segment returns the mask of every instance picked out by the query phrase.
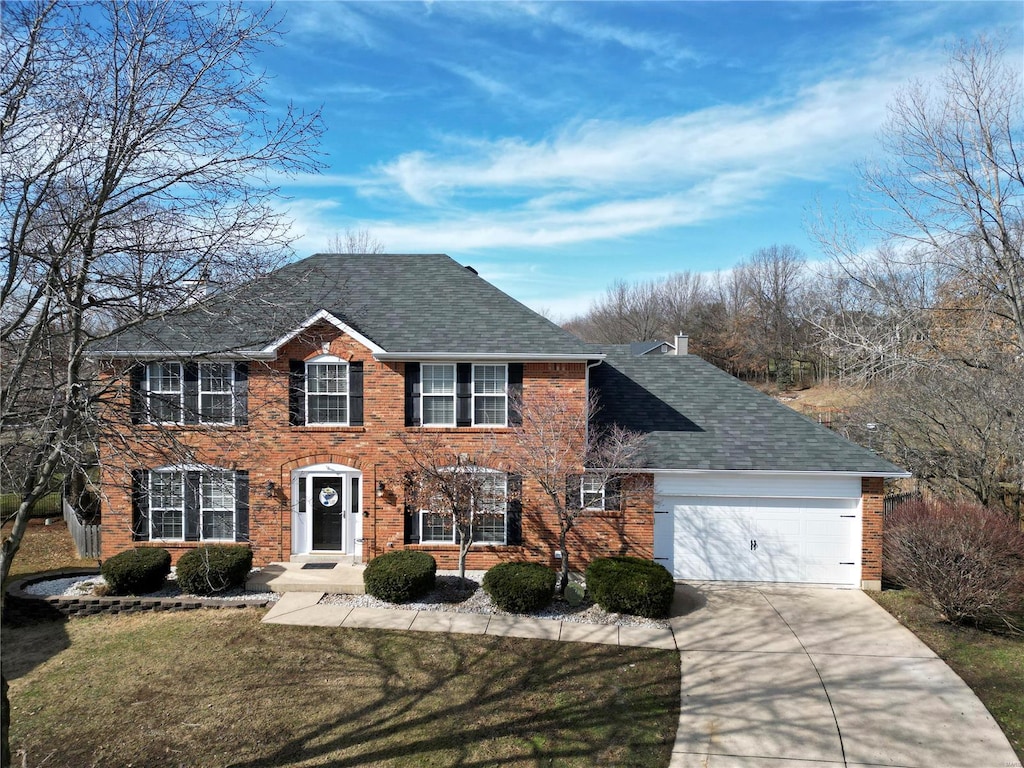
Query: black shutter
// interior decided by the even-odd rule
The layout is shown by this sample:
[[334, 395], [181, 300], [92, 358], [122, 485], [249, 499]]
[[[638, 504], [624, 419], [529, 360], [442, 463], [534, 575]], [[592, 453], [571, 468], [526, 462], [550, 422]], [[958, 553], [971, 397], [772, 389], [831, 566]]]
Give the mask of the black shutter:
[[566, 476], [566, 508], [570, 510], [577, 510], [581, 508], [581, 493], [582, 475], [574, 474]]
[[234, 365], [234, 425], [244, 426], [248, 424], [248, 392], [249, 362], [236, 362]]
[[195, 424], [200, 422], [199, 387], [198, 365], [194, 363], [184, 363], [183, 368], [183, 378], [184, 412], [182, 416], [183, 423], [190, 424]]
[[524, 367], [522, 363], [510, 363], [507, 368], [508, 372], [507, 393], [508, 391], [508, 422], [509, 426], [522, 426], [522, 415], [520, 407], [522, 399], [523, 387], [523, 369]]
[[459, 363], [456, 367], [456, 427], [471, 427], [473, 422], [472, 403], [472, 394], [473, 388], [471, 363]]
[[522, 475], [509, 473], [507, 477], [506, 531], [506, 543], [511, 546], [522, 545]]
[[129, 372], [130, 394], [130, 409], [131, 423], [136, 424], [147, 422], [147, 405], [146, 400], [147, 394], [144, 390], [144, 386], [146, 374], [146, 367], [143, 363], [130, 366]]
[[362, 426], [364, 422], [363, 394], [364, 368], [363, 362], [350, 362], [349, 367], [349, 424], [353, 426]]
[[608, 479], [605, 484], [605, 488], [604, 509], [609, 511], [620, 510], [622, 507], [621, 491], [622, 483], [620, 477], [615, 476]]
[[239, 542], [249, 542], [249, 472], [245, 470], [237, 470], [235, 474], [235, 493], [236, 525], [235, 540]]
[[132, 480], [131, 496], [132, 506], [132, 539], [138, 541], [144, 541], [149, 539], [149, 514], [148, 491], [148, 473], [144, 470], [132, 470], [131, 474]]
[[300, 426], [305, 425], [305, 363], [301, 360], [289, 360], [289, 423], [293, 426]]
[[406, 504], [404, 515], [404, 542], [407, 544], [414, 544], [419, 543], [419, 518], [417, 506], [413, 504]]
[[421, 375], [420, 362], [405, 362], [405, 426], [421, 426], [422, 420]]
[[201, 472], [185, 472], [185, 504], [184, 537], [186, 541], [198, 541], [200, 537], [200, 506], [201, 484]]

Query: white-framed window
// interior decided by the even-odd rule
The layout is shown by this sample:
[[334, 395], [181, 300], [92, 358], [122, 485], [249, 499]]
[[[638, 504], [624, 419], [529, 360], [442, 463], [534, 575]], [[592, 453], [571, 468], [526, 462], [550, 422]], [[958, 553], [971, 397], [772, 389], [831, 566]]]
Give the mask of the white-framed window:
[[184, 526], [185, 516], [185, 473], [179, 470], [150, 471], [148, 495], [150, 518], [150, 538], [165, 540], [184, 540], [185, 536]]
[[147, 492], [149, 525], [148, 538], [152, 540], [177, 541], [193, 540], [234, 541], [238, 530], [238, 511], [239, 499], [237, 475], [236, 471], [196, 467], [171, 467], [149, 471]]
[[474, 364], [472, 369], [473, 387], [473, 424], [481, 426], [507, 426], [507, 365], [481, 364]]
[[[476, 543], [505, 544], [507, 539], [507, 474], [500, 472], [477, 468], [461, 468], [453, 471], [469, 471], [483, 473], [476, 488], [477, 498], [473, 500], [472, 541]], [[421, 509], [419, 513], [420, 519], [420, 542], [427, 544], [451, 544], [456, 542], [456, 531], [452, 515], [446, 512], [439, 512], [428, 509]]]
[[455, 531], [453, 517], [446, 513], [440, 513], [427, 510], [420, 510], [420, 540], [424, 543], [455, 543]]
[[183, 365], [178, 362], [153, 362], [146, 365], [146, 385], [149, 417], [151, 421], [159, 423], [178, 423], [182, 422], [184, 387]]
[[236, 504], [235, 473], [230, 471], [210, 471], [202, 473], [200, 481], [200, 527], [202, 540], [234, 540], [236, 532]]
[[452, 364], [422, 364], [421, 369], [422, 409], [422, 425], [427, 426], [456, 426], [456, 366]]
[[306, 363], [306, 424], [347, 425], [349, 420], [349, 367], [347, 363], [337, 358], [321, 356]]
[[200, 423], [230, 424], [234, 423], [234, 398], [235, 366], [231, 363], [201, 363], [198, 370], [199, 378], [199, 419]]
[[605, 509], [605, 485], [600, 478], [592, 476], [584, 475], [581, 479], [580, 488], [581, 500], [581, 508], [601, 510]]

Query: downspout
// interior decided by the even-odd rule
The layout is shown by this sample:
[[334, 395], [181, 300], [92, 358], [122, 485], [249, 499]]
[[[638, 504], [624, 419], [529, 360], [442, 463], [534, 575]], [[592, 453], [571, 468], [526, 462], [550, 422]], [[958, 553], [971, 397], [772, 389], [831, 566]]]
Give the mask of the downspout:
[[589, 439], [590, 417], [589, 409], [590, 395], [590, 370], [603, 362], [603, 360], [597, 360], [596, 362], [587, 364], [585, 371], [585, 385], [586, 393], [585, 406], [588, 410], [585, 420], [585, 445], [589, 445]]

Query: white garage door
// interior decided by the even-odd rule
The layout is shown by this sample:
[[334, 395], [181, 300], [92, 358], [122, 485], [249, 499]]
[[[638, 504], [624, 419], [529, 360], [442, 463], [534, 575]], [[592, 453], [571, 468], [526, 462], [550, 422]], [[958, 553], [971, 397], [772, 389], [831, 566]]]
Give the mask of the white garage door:
[[859, 499], [843, 498], [762, 498], [715, 496], [671, 496], [660, 499], [655, 516], [655, 558], [671, 570], [676, 579], [821, 583], [858, 586], [860, 582], [860, 543], [861, 519]]

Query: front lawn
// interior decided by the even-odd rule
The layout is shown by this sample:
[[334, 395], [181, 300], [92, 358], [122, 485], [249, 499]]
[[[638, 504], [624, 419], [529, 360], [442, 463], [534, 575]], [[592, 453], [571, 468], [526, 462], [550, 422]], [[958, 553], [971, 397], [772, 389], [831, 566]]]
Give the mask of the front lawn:
[[951, 667], [975, 692], [1006, 734], [1018, 757], [1024, 762], [1024, 637], [996, 635], [969, 628], [957, 627], [941, 620], [935, 611], [916, 600], [910, 590], [889, 590], [879, 593], [869, 593], [887, 610], [912, 631]]
[[[72, 538], [62, 517], [52, 520], [52, 525], [45, 525], [45, 519], [32, 518], [29, 523], [19, 549], [12, 562], [10, 574], [11, 579], [34, 573], [69, 567], [98, 567], [98, 561], [94, 559], [79, 559]], [[0, 530], [0, 535], [8, 536], [13, 523], [9, 523]]]
[[4, 630], [4, 663], [11, 680], [12, 749], [27, 752], [27, 765], [150, 766], [484, 766], [667, 766], [680, 711], [678, 654], [674, 651], [464, 635], [451, 635], [259, 624], [263, 612], [246, 609], [97, 617]]

